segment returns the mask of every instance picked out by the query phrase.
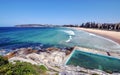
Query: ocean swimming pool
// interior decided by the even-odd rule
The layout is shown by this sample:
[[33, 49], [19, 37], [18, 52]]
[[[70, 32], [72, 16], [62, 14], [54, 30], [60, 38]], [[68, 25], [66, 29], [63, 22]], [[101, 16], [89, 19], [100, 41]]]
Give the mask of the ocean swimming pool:
[[74, 50], [66, 62], [65, 65], [71, 65], [83, 67], [89, 69], [99, 69], [104, 71], [108, 71], [111, 72], [109, 71], [114, 72], [120, 72], [120, 59], [110, 57], [106, 56], [104, 56], [96, 54], [85, 52], [83, 52], [79, 50]]

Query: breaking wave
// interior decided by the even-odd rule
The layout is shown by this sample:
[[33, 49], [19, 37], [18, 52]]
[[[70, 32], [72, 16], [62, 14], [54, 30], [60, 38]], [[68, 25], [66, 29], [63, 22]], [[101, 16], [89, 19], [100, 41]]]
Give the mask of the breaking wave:
[[96, 35], [92, 33], [87, 33], [91, 36], [94, 36], [99, 38], [104, 39], [113, 43], [117, 45], [118, 46], [120, 46], [118, 43], [110, 39], [97, 35]]
[[70, 35], [68, 40], [66, 40], [66, 42], [70, 42], [72, 40], [72, 36]]
[[89, 33], [87, 33], [91, 36], [97, 36], [95, 34]]
[[74, 31], [70, 30], [63, 30], [63, 32], [67, 33], [69, 35], [75, 35]]
[[74, 31], [70, 30], [63, 30], [63, 32], [67, 33], [69, 36], [68, 40], [64, 41], [66, 42], [70, 42], [72, 40], [72, 36], [75, 35]]

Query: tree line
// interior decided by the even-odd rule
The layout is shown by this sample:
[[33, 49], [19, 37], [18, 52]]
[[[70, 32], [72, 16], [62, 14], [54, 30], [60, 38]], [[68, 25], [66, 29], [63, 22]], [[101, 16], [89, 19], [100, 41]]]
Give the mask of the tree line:
[[86, 22], [88, 23], [83, 23], [80, 25], [71, 25], [73, 24], [69, 25], [62, 25], [65, 27], [76, 27], [89, 28], [100, 29], [107, 30], [120, 31], [120, 23], [100, 23], [90, 22]]
[[102, 24], [100, 23], [88, 22], [87, 23], [83, 23], [80, 27], [89, 28], [101, 29], [106, 30], [111, 30], [120, 31], [120, 23], [113, 23], [115, 24], [111, 23], [104, 23]]

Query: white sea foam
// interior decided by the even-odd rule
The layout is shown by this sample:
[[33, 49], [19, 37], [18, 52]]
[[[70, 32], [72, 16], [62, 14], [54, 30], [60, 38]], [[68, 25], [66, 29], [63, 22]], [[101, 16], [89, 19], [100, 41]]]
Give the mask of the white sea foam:
[[101, 36], [96, 36], [103, 39], [104, 39], [113, 43], [117, 45], [118, 46], [120, 46], [118, 43], [112, 40]]
[[104, 39], [113, 43], [117, 45], [118, 46], [120, 46], [118, 43], [110, 39], [97, 35], [87, 32], [89, 35], [94, 36], [99, 38]]
[[66, 40], [66, 42], [70, 42], [72, 38], [72, 36], [70, 35], [68, 40]]
[[89, 33], [89, 35], [93, 36], [97, 36], [95, 34]]
[[61, 30], [64, 32], [68, 34], [69, 36], [68, 40], [64, 41], [66, 42], [70, 42], [72, 40], [72, 36], [75, 35], [74, 31], [70, 30]]
[[70, 30], [63, 30], [63, 32], [67, 33], [69, 35], [75, 35], [74, 31]]

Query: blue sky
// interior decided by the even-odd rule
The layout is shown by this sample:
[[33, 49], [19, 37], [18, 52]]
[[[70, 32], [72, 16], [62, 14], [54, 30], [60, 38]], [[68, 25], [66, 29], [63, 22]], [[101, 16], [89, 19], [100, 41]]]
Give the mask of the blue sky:
[[18, 24], [32, 24], [30, 23], [39, 24], [81, 24], [81, 23], [89, 21], [90, 22], [95, 22], [93, 21], [101, 23], [107, 22], [112, 23], [120, 22], [120, 0], [0, 0], [0, 26], [12, 26]]

